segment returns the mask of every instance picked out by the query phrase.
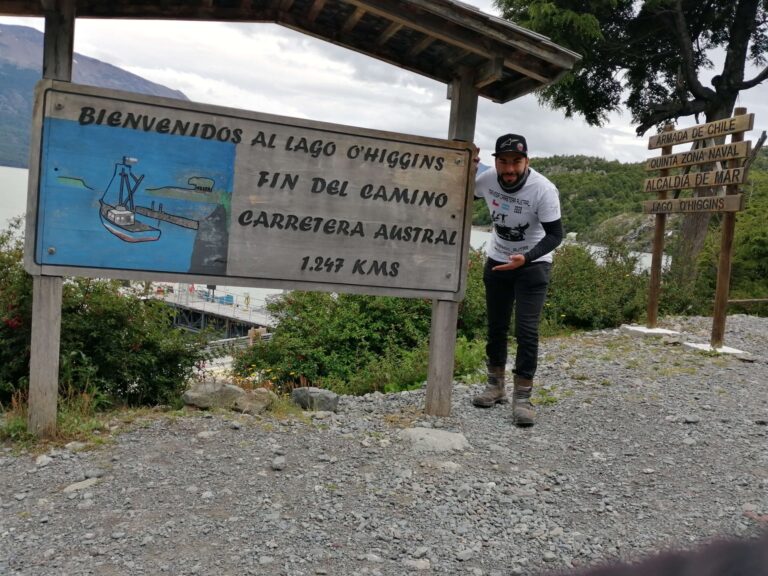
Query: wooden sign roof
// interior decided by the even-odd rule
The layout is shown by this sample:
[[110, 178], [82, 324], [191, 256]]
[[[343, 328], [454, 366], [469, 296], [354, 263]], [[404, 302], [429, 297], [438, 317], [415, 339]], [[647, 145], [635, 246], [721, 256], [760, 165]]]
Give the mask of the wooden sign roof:
[[[276, 23], [367, 55], [439, 81], [450, 83], [460, 69], [474, 70], [475, 85], [480, 95], [497, 102], [506, 102], [531, 92], [556, 80], [579, 60], [580, 56], [560, 46], [543, 36], [454, 0], [73, 0], [77, 18], [199, 20]], [[55, 6], [60, 0], [0, 0], [0, 15], [45, 17], [47, 7]]]

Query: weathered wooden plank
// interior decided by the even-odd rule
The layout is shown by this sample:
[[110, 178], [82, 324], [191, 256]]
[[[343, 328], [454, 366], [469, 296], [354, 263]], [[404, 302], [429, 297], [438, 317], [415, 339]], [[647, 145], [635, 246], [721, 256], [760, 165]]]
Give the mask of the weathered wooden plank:
[[[52, 436], [56, 429], [62, 293], [63, 279], [59, 276], [43, 276], [33, 275], [33, 290], [28, 409], [28, 431], [39, 436]], [[43, 74], [45, 78], [61, 80], [67, 83], [71, 80], [75, 21], [75, 0], [58, 0], [54, 3], [49, 3], [45, 18], [44, 52], [43, 57]], [[38, 150], [31, 150], [32, 158], [39, 159]], [[36, 120], [35, 125], [42, 125]]]
[[698, 172], [665, 176], [661, 176], [645, 179], [643, 186], [645, 192], [656, 192], [683, 189], [698, 188], [730, 185], [743, 183], [746, 179], [747, 171], [743, 166], [726, 170], [703, 172]]
[[749, 156], [751, 151], [751, 142], [747, 141], [720, 145], [706, 148], [698, 148], [676, 154], [655, 157], [647, 159], [645, 169], [650, 170], [672, 169], [701, 164], [719, 162], [740, 158], [745, 158]]
[[[450, 415], [458, 312], [458, 301], [434, 300], [432, 310], [429, 363], [425, 407], [425, 412], [430, 415], [445, 416]], [[477, 92], [474, 86], [474, 72], [468, 69], [463, 69], [460, 77], [454, 80], [452, 93], [449, 130], [448, 138], [471, 141], [474, 135], [477, 109]], [[471, 205], [473, 193], [468, 190], [465, 201], [468, 208], [465, 212], [465, 222], [471, 223]], [[465, 253], [461, 274], [465, 279], [467, 271], [467, 253]], [[469, 229], [465, 227], [465, 236], [468, 240]]]
[[311, 6], [306, 18], [310, 23], [314, 23], [320, 13], [325, 5], [325, 0], [314, 0]]
[[[488, 39], [510, 45], [528, 55], [533, 56], [546, 62], [568, 69], [581, 57], [576, 53], [565, 49], [553, 42], [547, 37], [515, 25], [511, 22], [495, 19], [478, 11], [451, 4], [429, 0], [409, 0], [408, 4], [412, 11], [420, 10], [420, 18], [427, 20], [433, 16], [441, 20], [444, 28], [448, 24], [466, 27], [469, 21], [474, 32]], [[377, 0], [352, 0], [353, 3], [363, 3], [371, 6], [378, 5], [391, 5], [391, 1], [384, 2]], [[396, 16], [399, 11], [395, 10], [391, 13]]]
[[676, 213], [715, 212], [734, 212], [744, 210], [744, 199], [742, 194], [719, 196], [710, 196], [644, 201], [643, 204], [643, 212], [647, 214]]
[[503, 69], [504, 63], [501, 58], [493, 58], [475, 72], [474, 81], [475, 88], [480, 89], [501, 79], [503, 75]]
[[434, 300], [432, 307], [428, 376], [425, 400], [425, 412], [430, 415], [441, 416], [450, 416], [451, 408], [453, 369], [455, 355], [456, 329], [459, 303], [442, 300]]
[[354, 11], [347, 19], [341, 29], [341, 35], [349, 34], [355, 27], [366, 13], [365, 9], [361, 7], [356, 7]]
[[391, 22], [378, 38], [376, 40], [375, 44], [378, 46], [382, 46], [388, 42], [397, 32], [403, 28], [402, 24], [398, 22]]
[[418, 55], [435, 42], [435, 38], [430, 36], [426, 36], [418, 42], [409, 50], [408, 55], [412, 58]]
[[72, 76], [72, 61], [74, 37], [75, 5], [75, 0], [50, 0], [51, 8], [46, 10], [43, 58], [43, 77], [47, 78], [70, 81]]
[[505, 102], [529, 93], [543, 86], [538, 80], [532, 78], [524, 77], [512, 82], [508, 82], [498, 91], [493, 91], [488, 94], [494, 101], [501, 102]]
[[[721, 238], [713, 316], [713, 320], [710, 344], [713, 349], [717, 349], [723, 346], [731, 274], [733, 246], [735, 233], [736, 215], [732, 212], [728, 212], [723, 216]], [[734, 115], [735, 124], [744, 123], [739, 121], [748, 117], [747, 123], [751, 128], [754, 118], [754, 114], [747, 114], [746, 108], [735, 108]], [[738, 194], [738, 187], [732, 182], [726, 189], [726, 194], [733, 195]], [[741, 142], [744, 138], [744, 132], [733, 130], [737, 133], [732, 136], [732, 142]], [[739, 160], [731, 160], [730, 166], [738, 164]]]
[[33, 277], [33, 303], [28, 410], [28, 432], [40, 436], [51, 436], [56, 428], [61, 317], [62, 287], [62, 277], [41, 276], [37, 275]]
[[[495, 35], [484, 39], [477, 31], [468, 28], [466, 21], [443, 17], [430, 12], [417, 11], [413, 9], [404, 10], [403, 5], [396, 0], [349, 0], [352, 4], [365, 7], [369, 12], [374, 13], [451, 45], [457, 46], [485, 57], [496, 55], [503, 57], [505, 61], [514, 62], [517, 69], [525, 70], [526, 76], [552, 78], [551, 72], [545, 63], [549, 54], [525, 43], [517, 43], [506, 36], [503, 41]], [[522, 50], [528, 55], [534, 55], [538, 58], [521, 56], [518, 50]], [[491, 35], [491, 29], [484, 30]], [[515, 44], [514, 49], [509, 44]]]
[[[661, 288], [661, 281], [662, 265], [665, 237], [666, 213], [657, 213], [655, 216], [655, 223], [652, 244], [652, 251], [651, 266], [649, 278], [649, 291], [647, 305], [647, 328], [656, 328], [658, 319], [658, 310]], [[668, 145], [662, 148], [662, 155], [669, 155], [672, 151], [672, 147]], [[666, 200], [667, 196], [667, 191], [662, 191], [658, 193], [658, 200]], [[666, 124], [663, 129], [664, 134], [671, 132], [673, 128], [671, 124]], [[662, 169], [660, 174], [662, 177], [669, 175], [669, 169]]]
[[714, 138], [731, 134], [752, 130], [754, 123], [754, 114], [748, 114], [743, 116], [736, 116], [698, 125], [653, 136], [649, 139], [648, 149], [655, 149], [667, 145], [675, 145], [710, 138]]

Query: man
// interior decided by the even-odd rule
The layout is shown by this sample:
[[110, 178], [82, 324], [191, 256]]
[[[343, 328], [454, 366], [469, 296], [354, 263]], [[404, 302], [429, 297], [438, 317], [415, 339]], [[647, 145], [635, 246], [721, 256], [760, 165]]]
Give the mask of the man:
[[497, 139], [495, 151], [495, 169], [489, 169], [476, 177], [475, 198], [485, 198], [493, 223], [493, 233], [486, 249], [487, 259], [484, 271], [486, 294], [488, 331], [486, 348], [488, 379], [487, 388], [472, 400], [477, 407], [490, 407], [498, 403], [506, 403], [505, 380], [509, 328], [513, 309], [515, 318], [514, 334], [517, 341], [517, 351], [514, 368], [513, 416], [517, 426], [533, 426], [535, 414], [530, 399], [538, 357], [539, 323], [549, 281], [553, 250], [562, 242], [563, 234], [558, 190], [548, 179], [529, 167], [527, 139], [517, 134], [506, 134]]

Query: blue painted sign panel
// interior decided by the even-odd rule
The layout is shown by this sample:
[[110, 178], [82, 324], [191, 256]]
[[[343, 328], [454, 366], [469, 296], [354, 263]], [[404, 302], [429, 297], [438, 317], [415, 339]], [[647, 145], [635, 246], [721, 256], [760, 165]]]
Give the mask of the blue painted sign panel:
[[[200, 272], [224, 274], [227, 248], [226, 237], [221, 235], [215, 250], [221, 264], [218, 269], [204, 261], [199, 243], [218, 218], [224, 219], [226, 209], [231, 203], [234, 167], [235, 145], [230, 142], [202, 141], [143, 131], [119, 130], [106, 126], [83, 125], [73, 120], [46, 118], [44, 124], [38, 219], [39, 229], [36, 259], [43, 264], [192, 273]], [[205, 255], [212, 254], [210, 245]]]

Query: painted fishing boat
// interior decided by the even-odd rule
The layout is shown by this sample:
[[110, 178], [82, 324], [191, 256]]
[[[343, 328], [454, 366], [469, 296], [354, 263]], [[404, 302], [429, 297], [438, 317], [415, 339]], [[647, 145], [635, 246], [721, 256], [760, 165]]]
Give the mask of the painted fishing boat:
[[134, 196], [145, 175], [137, 176], [132, 172], [132, 166], [138, 162], [136, 158], [123, 157], [121, 162], [116, 163], [112, 177], [100, 201], [100, 215], [101, 221], [105, 228], [123, 241], [133, 243], [159, 240], [161, 234], [161, 230], [144, 222], [137, 218]]

